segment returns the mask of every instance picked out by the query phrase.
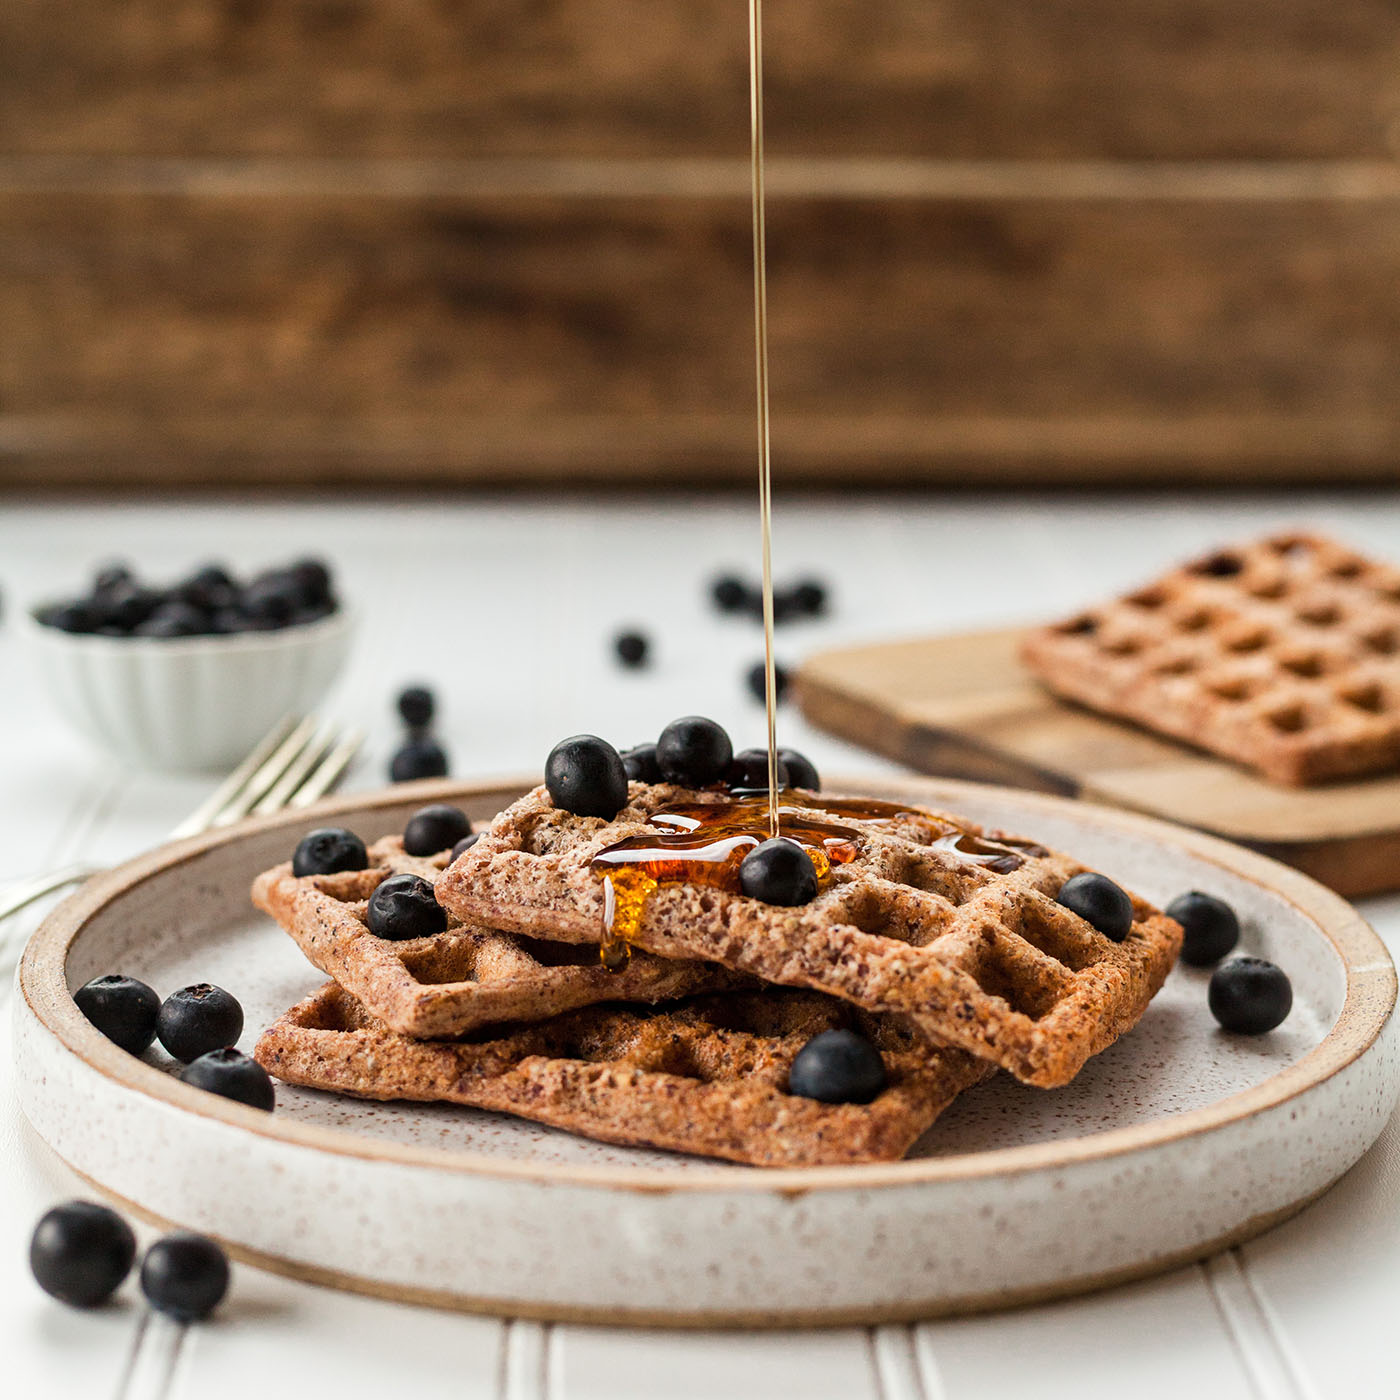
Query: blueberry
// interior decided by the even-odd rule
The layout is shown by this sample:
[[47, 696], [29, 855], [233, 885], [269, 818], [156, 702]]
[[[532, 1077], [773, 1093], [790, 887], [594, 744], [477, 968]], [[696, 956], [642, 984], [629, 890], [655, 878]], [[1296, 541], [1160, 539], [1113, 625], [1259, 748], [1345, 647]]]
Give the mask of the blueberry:
[[826, 585], [814, 578], [807, 578], [798, 581], [792, 588], [790, 595], [795, 605], [804, 614], [810, 616], [818, 616], [824, 613], [827, 607], [828, 593]]
[[796, 750], [787, 748], [779, 748], [778, 753], [780, 759], [787, 768], [789, 786], [814, 792], [819, 791], [821, 786], [818, 771], [809, 759]]
[[162, 595], [131, 582], [119, 584], [93, 599], [94, 605], [104, 620], [104, 626], [116, 628], [123, 632], [130, 632], [148, 620], [162, 603]]
[[389, 770], [391, 781], [400, 782], [445, 776], [448, 772], [448, 758], [442, 746], [434, 740], [423, 737], [414, 737], [405, 742], [393, 755]]
[[471, 848], [480, 838], [480, 832], [465, 836], [454, 845], [451, 852], [451, 860], [455, 861], [467, 850]]
[[140, 1282], [143, 1293], [153, 1309], [185, 1323], [201, 1320], [209, 1315], [226, 1294], [230, 1275], [229, 1265], [223, 1250], [211, 1239], [191, 1232], [177, 1231], [158, 1240], [148, 1249], [141, 1264]]
[[435, 898], [433, 885], [422, 877], [406, 873], [388, 877], [375, 890], [368, 903], [367, 922], [370, 931], [379, 937], [394, 941], [399, 941], [429, 936], [444, 931], [447, 925], [447, 915]]
[[238, 600], [238, 586], [225, 568], [217, 564], [206, 564], [198, 569], [175, 587], [173, 591], [179, 599], [207, 613], [212, 613], [234, 607]]
[[576, 735], [561, 741], [549, 754], [545, 768], [546, 785], [556, 808], [579, 815], [612, 819], [627, 802], [627, 776], [621, 757], [611, 744], [594, 735]]
[[[745, 679], [747, 687], [753, 696], [761, 703], [766, 703], [766, 667], [764, 661], [757, 661], [747, 671]], [[785, 667], [775, 661], [775, 697], [778, 703], [782, 703], [788, 689], [790, 677]]]
[[626, 774], [629, 780], [652, 784], [662, 782], [661, 774], [657, 761], [657, 750], [654, 742], [635, 746], [621, 755]]
[[434, 804], [420, 809], [411, 816], [404, 829], [403, 836], [404, 849], [409, 855], [426, 856], [451, 848], [460, 840], [471, 834], [471, 822], [460, 808], [445, 804]]
[[[769, 787], [768, 754], [766, 749], [751, 748], [737, 753], [726, 771], [725, 781], [731, 792], [738, 793], [767, 792]], [[777, 769], [779, 789], [789, 787], [789, 773], [779, 754]]]
[[324, 561], [314, 558], [305, 558], [291, 564], [285, 572], [295, 590], [305, 606], [333, 605], [332, 576], [330, 568]]
[[235, 1049], [227, 1047], [202, 1054], [178, 1074], [182, 1082], [258, 1109], [272, 1111], [276, 1105], [272, 1081], [266, 1070], [254, 1060]]
[[208, 615], [188, 603], [178, 600], [162, 602], [144, 621], [133, 629], [135, 635], [154, 638], [173, 638], [197, 635], [208, 632], [210, 628]]
[[131, 1054], [141, 1055], [154, 1041], [161, 1002], [154, 990], [142, 982], [126, 976], [111, 974], [91, 980], [74, 992], [74, 1000], [87, 1019], [108, 1039]]
[[1059, 903], [1084, 919], [1098, 931], [1115, 942], [1123, 942], [1133, 923], [1133, 908], [1130, 898], [1118, 885], [1101, 874], [1086, 872], [1073, 877], [1062, 886], [1056, 898]]
[[130, 567], [121, 562], [113, 561], [102, 566], [93, 574], [92, 591], [94, 595], [107, 594], [119, 588], [134, 586], [137, 580]]
[[[803, 615], [805, 611], [791, 589], [778, 589], [773, 593], [774, 625], [782, 625]], [[761, 602], [758, 617], [762, 617]]]
[[886, 1077], [883, 1061], [876, 1047], [867, 1039], [849, 1030], [829, 1030], [814, 1036], [796, 1055], [789, 1071], [788, 1093], [828, 1103], [870, 1103], [885, 1089]]
[[364, 841], [353, 833], [343, 828], [328, 827], [316, 829], [304, 836], [296, 848], [293, 859], [293, 874], [298, 877], [362, 870], [370, 864]]
[[101, 613], [87, 600], [77, 600], [72, 602], [53, 605], [36, 611], [36, 617], [42, 624], [73, 634], [86, 634], [94, 632], [102, 623]]
[[42, 1289], [58, 1300], [76, 1307], [94, 1307], [109, 1298], [129, 1272], [135, 1257], [136, 1239], [130, 1227], [114, 1210], [93, 1202], [73, 1200], [52, 1208], [39, 1219], [31, 1239], [29, 1255], [31, 1271]]
[[1220, 965], [1212, 974], [1208, 989], [1208, 1005], [1214, 1017], [1225, 1030], [1245, 1034], [1262, 1034], [1275, 1028], [1287, 1017], [1292, 1005], [1292, 989], [1287, 975], [1273, 963], [1257, 957], [1242, 957]]
[[1236, 946], [1240, 932], [1238, 920], [1232, 908], [1219, 899], [1199, 891], [1191, 891], [1174, 899], [1166, 908], [1165, 913], [1182, 925], [1184, 932], [1181, 961], [1193, 966], [1206, 966], [1216, 963]]
[[234, 1045], [242, 1032], [244, 1020], [242, 1008], [234, 997], [225, 990], [207, 983], [200, 983], [179, 990], [166, 999], [160, 1009], [157, 1024], [157, 1033], [163, 1046], [174, 1058], [188, 1063], [211, 1051]]
[[647, 663], [650, 643], [647, 637], [639, 631], [629, 630], [618, 633], [614, 640], [614, 648], [617, 658], [627, 668], [640, 668]]
[[698, 716], [688, 716], [674, 721], [663, 730], [657, 742], [657, 761], [663, 778], [667, 781], [690, 787], [703, 787], [721, 780], [733, 756], [732, 744], [725, 730], [712, 720]]
[[432, 723], [436, 708], [435, 696], [431, 689], [422, 685], [414, 685], [405, 688], [397, 697], [396, 707], [405, 724], [413, 728], [421, 729]]
[[210, 615], [210, 633], [221, 635], [234, 634], [249, 630], [249, 619], [235, 607], [220, 608]]
[[725, 574], [714, 579], [710, 588], [710, 596], [716, 608], [721, 612], [729, 614], [745, 611], [749, 605], [751, 589], [743, 580], [733, 574]]
[[792, 841], [779, 837], [764, 841], [746, 855], [740, 865], [739, 881], [743, 895], [774, 905], [797, 906], [810, 902], [818, 893], [818, 879], [815, 867], [806, 851]]
[[243, 591], [240, 600], [240, 608], [252, 622], [280, 628], [289, 622], [300, 601], [300, 590], [287, 572], [282, 570], [267, 570], [254, 577]]

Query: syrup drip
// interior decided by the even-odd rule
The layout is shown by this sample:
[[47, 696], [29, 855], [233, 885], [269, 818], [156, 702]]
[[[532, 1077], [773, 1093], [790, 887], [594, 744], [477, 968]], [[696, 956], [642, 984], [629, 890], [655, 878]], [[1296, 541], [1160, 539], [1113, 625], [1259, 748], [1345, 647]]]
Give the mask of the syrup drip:
[[987, 839], [953, 823], [896, 803], [867, 799], [814, 798], [787, 789], [774, 802], [768, 793], [720, 803], [679, 805], [653, 814], [649, 822], [665, 830], [628, 838], [599, 853], [591, 863], [604, 885], [604, 920], [601, 961], [611, 972], [625, 969], [651, 893], [661, 886], [700, 885], [740, 893], [739, 868], [745, 856], [770, 836], [766, 818], [776, 804], [779, 836], [800, 846], [814, 863], [820, 888], [829, 882], [833, 865], [848, 864], [859, 855], [860, 830], [837, 819], [842, 817], [876, 827], [910, 819], [933, 830], [932, 848], [979, 867], [1002, 873], [1018, 868], [1027, 856], [1046, 854], [1042, 848], [1026, 842]]

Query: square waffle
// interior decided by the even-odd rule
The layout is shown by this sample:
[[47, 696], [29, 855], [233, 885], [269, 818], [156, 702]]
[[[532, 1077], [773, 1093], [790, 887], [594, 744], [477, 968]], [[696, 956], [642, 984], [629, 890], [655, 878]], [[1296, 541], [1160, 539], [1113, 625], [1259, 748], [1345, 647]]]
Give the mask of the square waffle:
[[1038, 629], [1025, 638], [1021, 658], [1043, 683], [1062, 696], [1219, 754], [1284, 784], [1299, 785], [1378, 773], [1400, 766], [1400, 571], [1315, 534], [1289, 533], [1218, 551], [1179, 567], [1141, 589], [1060, 623]]
[[[766, 982], [807, 987], [840, 997], [875, 1013], [904, 1014], [933, 1044], [956, 1046], [1005, 1068], [1025, 1082], [1046, 1087], [1068, 1083], [1085, 1061], [1134, 1025], [1165, 978], [1180, 946], [1180, 926], [1140, 900], [1134, 900], [1134, 922], [1124, 942], [1114, 942], [1054, 900], [1064, 881], [1085, 867], [1038, 845], [988, 833], [948, 817], [912, 808], [891, 820], [863, 821], [841, 810], [841, 801], [813, 794], [786, 795], [812, 805], [804, 815], [837, 823], [857, 832], [857, 856], [847, 864], [833, 864], [828, 885], [805, 907], [779, 907], [709, 886], [664, 883], [647, 898], [633, 944], [669, 958], [698, 958], [758, 976]], [[650, 818], [670, 805], [726, 802], [725, 794], [632, 783], [627, 806], [611, 822], [556, 810], [543, 787], [517, 801], [437, 880], [438, 901], [460, 918], [551, 939], [599, 942], [604, 932], [605, 890], [593, 857], [625, 838], [661, 831]]]
[[[377, 1021], [344, 989], [331, 982], [278, 1019], [260, 1038], [254, 1056], [272, 1075], [291, 1083], [378, 1100], [444, 1101], [513, 1114], [603, 1141], [667, 1149], [762, 1166], [800, 1166], [896, 1160], [904, 1154], [960, 1092], [991, 1073], [988, 1065], [956, 1050], [930, 1050], [909, 1029], [814, 993], [770, 990], [694, 998], [653, 1009], [600, 1004], [465, 1042], [421, 1042], [401, 1036]], [[879, 1048], [886, 1067], [887, 1088], [868, 1105], [824, 1103], [785, 1092], [792, 1059], [813, 1035], [839, 1026], [860, 1030]]]
[[372, 935], [365, 922], [367, 901], [382, 880], [406, 872], [434, 881], [448, 861], [447, 851], [426, 858], [407, 855], [399, 837], [386, 837], [369, 848], [370, 866], [365, 870], [296, 878], [289, 862], [257, 876], [252, 889], [253, 903], [277, 920], [315, 966], [336, 979], [392, 1030], [414, 1037], [453, 1037], [489, 1023], [537, 1019], [603, 1000], [652, 1002], [752, 983], [717, 966], [647, 957], [636, 959], [619, 975], [601, 968], [596, 951], [499, 932], [473, 924], [450, 923], [446, 932], [414, 940], [392, 941]]

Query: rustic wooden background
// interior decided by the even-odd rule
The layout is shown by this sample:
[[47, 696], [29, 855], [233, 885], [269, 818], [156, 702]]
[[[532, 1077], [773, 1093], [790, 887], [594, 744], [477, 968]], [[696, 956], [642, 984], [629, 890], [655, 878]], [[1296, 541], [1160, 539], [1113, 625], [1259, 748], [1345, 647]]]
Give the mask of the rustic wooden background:
[[[749, 481], [753, 451], [744, 0], [0, 0], [0, 480], [6, 483], [605, 480]], [[775, 468], [785, 482], [1394, 479], [1400, 456], [1400, 6], [1378, 0], [768, 0], [770, 231]]]

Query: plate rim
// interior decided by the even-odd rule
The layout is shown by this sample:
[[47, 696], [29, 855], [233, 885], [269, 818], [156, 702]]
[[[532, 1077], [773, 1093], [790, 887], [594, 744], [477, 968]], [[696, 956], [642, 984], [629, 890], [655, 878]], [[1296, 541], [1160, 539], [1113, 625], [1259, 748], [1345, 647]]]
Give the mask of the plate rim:
[[67, 951], [91, 918], [123, 894], [221, 846], [319, 818], [443, 800], [501, 799], [536, 787], [537, 778], [434, 779], [337, 796], [311, 806], [252, 819], [155, 848], [93, 878], [51, 912], [29, 939], [16, 972], [19, 993], [38, 1024], [67, 1051], [116, 1084], [177, 1109], [290, 1146], [366, 1160], [480, 1177], [646, 1193], [771, 1192], [797, 1197], [812, 1190], [868, 1190], [1032, 1173], [1118, 1157], [1213, 1132], [1282, 1106], [1346, 1069], [1376, 1044], [1396, 1006], [1397, 972], [1384, 943], [1360, 914], [1342, 898], [1299, 871], [1212, 835], [1152, 817], [1063, 797], [952, 778], [843, 775], [826, 785], [835, 790], [872, 790], [929, 802], [931, 792], [948, 793], [955, 808], [959, 794], [1009, 800], [1034, 812], [1083, 812], [1097, 825], [1183, 847], [1195, 858], [1263, 886], [1298, 909], [1332, 944], [1344, 967], [1346, 993], [1335, 1023], [1311, 1051], [1256, 1085], [1185, 1113], [1094, 1133], [947, 1157], [858, 1165], [756, 1170], [723, 1163], [677, 1172], [661, 1167], [512, 1161], [459, 1149], [428, 1148], [359, 1137], [353, 1131], [279, 1118], [195, 1089], [113, 1045], [86, 1020], [67, 991]]

